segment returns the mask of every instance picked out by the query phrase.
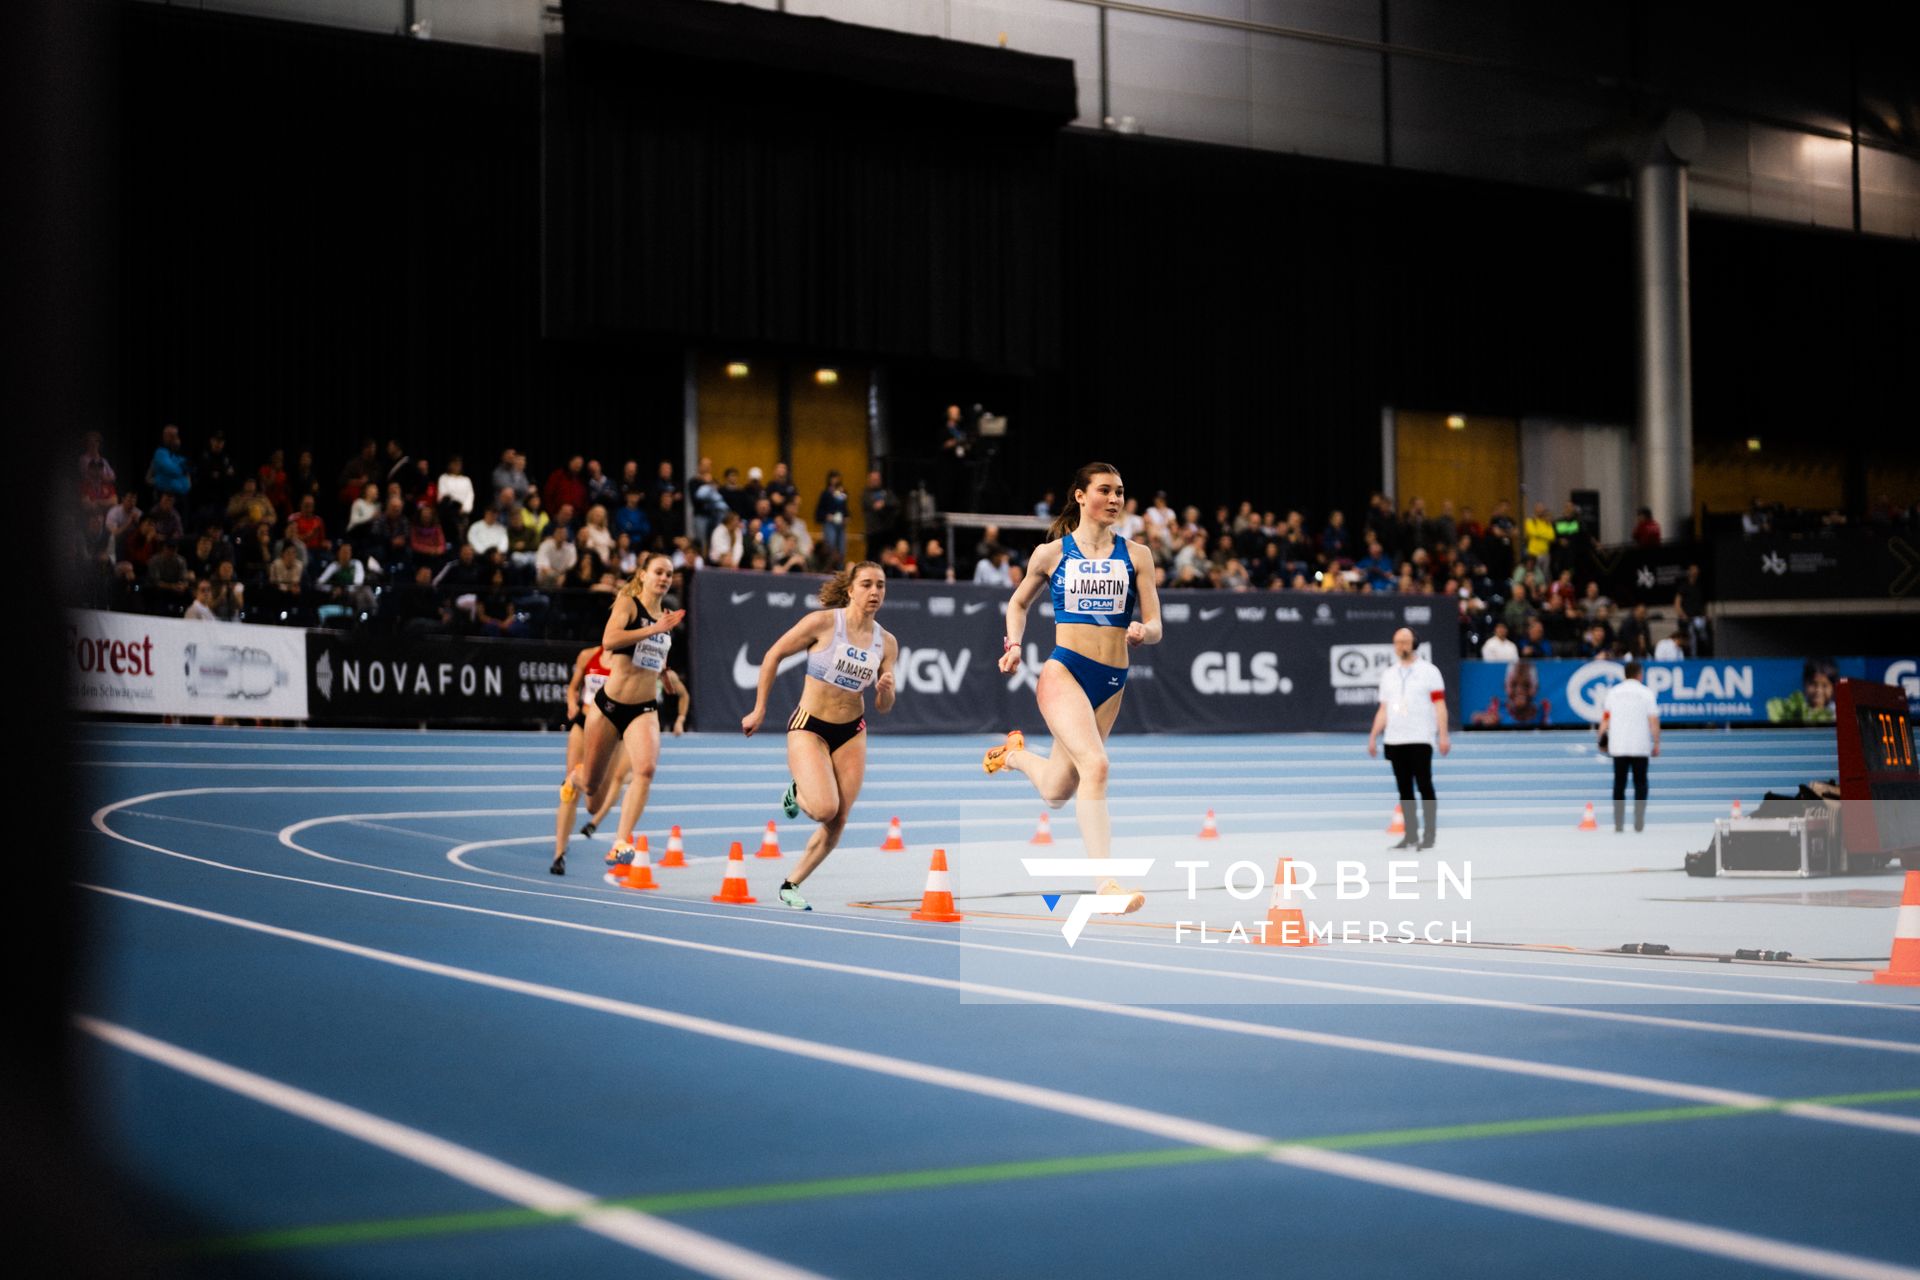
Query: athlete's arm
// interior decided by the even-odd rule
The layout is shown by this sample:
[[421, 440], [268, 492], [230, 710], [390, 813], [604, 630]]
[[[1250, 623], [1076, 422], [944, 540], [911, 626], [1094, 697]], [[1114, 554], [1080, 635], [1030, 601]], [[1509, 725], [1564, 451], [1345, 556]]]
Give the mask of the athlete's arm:
[[1142, 545], [1130, 541], [1127, 546], [1134, 569], [1140, 607], [1140, 618], [1127, 627], [1127, 639], [1130, 646], [1158, 644], [1163, 637], [1163, 628], [1151, 553]]
[[889, 632], [886, 637], [882, 662], [875, 684], [876, 697], [875, 702], [876, 713], [887, 714], [894, 704], [896, 696], [895, 666], [898, 652], [898, 640]]
[[680, 736], [684, 733], [691, 700], [690, 689], [670, 667], [662, 672], [668, 693], [679, 698], [677, 716], [672, 728], [673, 736]]
[[1006, 610], [1006, 631], [998, 667], [1004, 673], [1010, 673], [1019, 666], [1021, 644], [1027, 620], [1027, 613], [1035, 597], [1050, 581], [1062, 553], [1061, 540], [1056, 540], [1039, 546], [1031, 556], [1026, 574], [1012, 595]]
[[823, 609], [806, 615], [768, 649], [761, 663], [754, 707], [741, 721], [742, 733], [750, 737], [757, 729], [764, 718], [767, 703], [781, 660], [809, 649], [825, 635], [829, 634], [833, 623], [833, 611]]
[[[685, 619], [685, 609], [665, 612], [656, 622], [637, 627], [623, 626], [619, 620], [622, 612], [617, 606], [611, 612], [602, 637], [601, 648], [606, 649], [629, 647], [649, 637], [670, 631]], [[637, 622], [640, 614], [640, 605], [636, 600], [629, 621]]]

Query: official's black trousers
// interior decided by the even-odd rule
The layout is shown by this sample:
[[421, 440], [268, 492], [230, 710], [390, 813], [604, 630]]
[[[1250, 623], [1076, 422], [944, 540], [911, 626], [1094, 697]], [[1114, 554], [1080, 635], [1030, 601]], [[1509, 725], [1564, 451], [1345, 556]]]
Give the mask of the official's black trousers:
[[1628, 776], [1632, 777], [1634, 789], [1634, 830], [1643, 831], [1649, 783], [1648, 778], [1649, 757], [1643, 756], [1614, 756], [1613, 761], [1614, 778], [1612, 794], [1614, 827], [1617, 832], [1624, 829], [1624, 806]]
[[[1418, 848], [1431, 848], [1435, 842], [1437, 823], [1437, 800], [1432, 778], [1433, 747], [1427, 743], [1386, 744], [1386, 755], [1393, 768], [1398, 792], [1401, 799], [1406, 834], [1402, 848], [1416, 844], [1414, 833], [1419, 830]], [[1416, 788], [1424, 803], [1423, 821], [1416, 823], [1416, 805], [1414, 798]]]

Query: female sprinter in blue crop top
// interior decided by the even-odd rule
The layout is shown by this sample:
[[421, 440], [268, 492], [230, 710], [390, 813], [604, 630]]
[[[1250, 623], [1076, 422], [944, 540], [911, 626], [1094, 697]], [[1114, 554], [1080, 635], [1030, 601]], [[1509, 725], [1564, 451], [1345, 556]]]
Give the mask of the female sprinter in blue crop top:
[[[1162, 626], [1150, 551], [1115, 534], [1126, 500], [1124, 485], [1114, 466], [1091, 462], [1074, 474], [1065, 506], [1048, 531], [1051, 539], [1034, 551], [1026, 575], [1010, 600], [999, 670], [1010, 674], [1018, 668], [1029, 606], [1044, 587], [1051, 587], [1056, 642], [1036, 684], [1038, 707], [1055, 740], [1051, 757], [1028, 751], [1019, 729], [985, 754], [984, 767], [989, 775], [1010, 767], [1027, 775], [1049, 807], [1058, 808], [1072, 795], [1087, 856], [1108, 858], [1112, 846], [1107, 791], [1109, 761], [1103, 745], [1117, 717], [1127, 676], [1128, 649], [1160, 641]], [[1126, 913], [1140, 909], [1145, 899], [1107, 879], [1098, 889], [1099, 894], [1129, 896]]]
[[[585, 757], [568, 778], [562, 793], [563, 804], [569, 800], [567, 789], [586, 789], [590, 811], [599, 812], [607, 786], [614, 785], [607, 763], [616, 747], [626, 750], [632, 774], [622, 806], [617, 838], [606, 860], [614, 865], [633, 861], [632, 832], [646, 804], [659, 754], [658, 696], [672, 643], [671, 631], [687, 616], [684, 610], [664, 610], [664, 596], [672, 581], [672, 565], [667, 555], [652, 553], [643, 556], [635, 573], [615, 597], [602, 637], [602, 659], [608, 674], [592, 701], [599, 714], [585, 719]], [[562, 875], [564, 864], [557, 855], [552, 870]]]
[[780, 901], [798, 910], [812, 909], [797, 889], [837, 845], [864, 780], [867, 744], [864, 689], [874, 688], [876, 713], [887, 714], [894, 702], [898, 642], [875, 618], [886, 596], [886, 578], [879, 564], [866, 560], [849, 566], [825, 584], [818, 595], [823, 608], [808, 614], [771, 647], [762, 659], [755, 704], [740, 724], [748, 737], [760, 727], [782, 658], [807, 652], [807, 673], [800, 702], [787, 724], [787, 755], [793, 779], [782, 802], [787, 817], [794, 818], [803, 810], [818, 824], [792, 877], [780, 886]]

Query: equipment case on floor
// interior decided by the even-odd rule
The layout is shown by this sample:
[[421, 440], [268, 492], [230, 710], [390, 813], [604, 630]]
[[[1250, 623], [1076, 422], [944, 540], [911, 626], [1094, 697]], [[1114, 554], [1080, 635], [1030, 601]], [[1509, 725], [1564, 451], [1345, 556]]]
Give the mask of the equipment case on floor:
[[1804, 817], [1719, 819], [1714, 824], [1714, 860], [1718, 875], [1737, 877], [1784, 877], [1807, 878], [1846, 874], [1848, 869], [1844, 848], [1830, 815], [1810, 814]]

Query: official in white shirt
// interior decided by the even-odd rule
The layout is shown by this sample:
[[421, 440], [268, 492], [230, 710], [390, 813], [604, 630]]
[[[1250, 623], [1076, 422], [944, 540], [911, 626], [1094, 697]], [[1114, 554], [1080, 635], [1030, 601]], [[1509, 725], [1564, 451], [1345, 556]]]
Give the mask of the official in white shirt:
[[1613, 764], [1613, 815], [1615, 832], [1623, 832], [1626, 780], [1631, 774], [1635, 792], [1634, 831], [1643, 831], [1648, 790], [1648, 759], [1659, 754], [1660, 725], [1656, 697], [1640, 680], [1641, 665], [1633, 660], [1624, 664], [1624, 679], [1609, 690], [1605, 698], [1599, 728], [1602, 749], [1611, 756]]
[[1368, 755], [1378, 755], [1377, 741], [1384, 735], [1387, 757], [1392, 766], [1405, 820], [1405, 836], [1395, 848], [1415, 848], [1416, 786], [1425, 806], [1417, 849], [1430, 849], [1435, 844], [1437, 799], [1432, 779], [1432, 762], [1435, 745], [1442, 756], [1450, 752], [1444, 680], [1437, 666], [1417, 656], [1415, 635], [1404, 627], [1392, 636], [1396, 661], [1382, 673], [1379, 684], [1379, 704], [1368, 739]]

